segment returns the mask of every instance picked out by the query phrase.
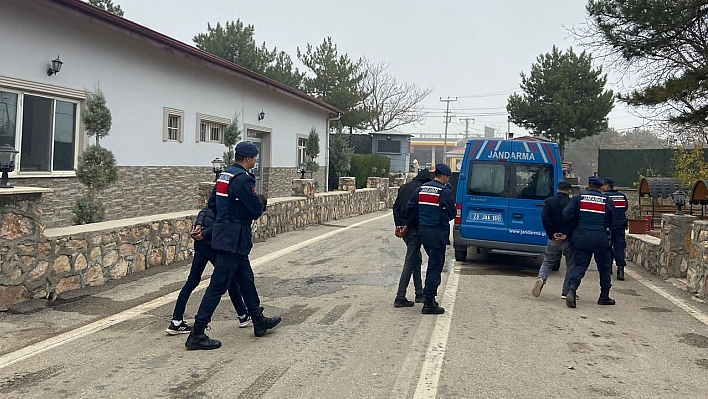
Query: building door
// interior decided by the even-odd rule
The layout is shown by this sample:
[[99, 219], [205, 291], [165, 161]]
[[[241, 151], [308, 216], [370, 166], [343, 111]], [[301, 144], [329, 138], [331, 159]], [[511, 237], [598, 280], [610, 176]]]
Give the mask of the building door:
[[263, 193], [263, 170], [269, 161], [271, 155], [266, 152], [268, 147], [263, 144], [266, 139], [266, 133], [249, 129], [247, 131], [247, 137], [246, 141], [253, 143], [259, 149], [259, 156], [256, 164], [251, 171], [255, 176], [256, 180], [256, 188], [259, 193]]

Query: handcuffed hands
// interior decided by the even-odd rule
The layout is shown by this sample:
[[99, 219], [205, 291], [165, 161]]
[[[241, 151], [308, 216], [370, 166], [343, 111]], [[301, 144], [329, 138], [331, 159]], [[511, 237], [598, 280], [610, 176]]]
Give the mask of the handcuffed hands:
[[396, 226], [395, 232], [395, 236], [400, 238], [404, 238], [408, 230], [407, 226]]

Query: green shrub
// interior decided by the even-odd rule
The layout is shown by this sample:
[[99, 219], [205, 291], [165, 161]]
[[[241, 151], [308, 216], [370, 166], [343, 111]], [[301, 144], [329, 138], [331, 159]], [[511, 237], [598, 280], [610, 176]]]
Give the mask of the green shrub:
[[99, 190], [105, 189], [110, 185], [118, 180], [118, 169], [116, 165], [115, 157], [111, 151], [97, 145], [93, 145], [84, 151], [79, 157], [76, 172], [76, 178], [90, 189]]
[[74, 214], [72, 221], [74, 225], [78, 225], [92, 223], [100, 222], [105, 220], [105, 208], [102, 203], [98, 201], [92, 195], [84, 195], [86, 196], [79, 197], [76, 202], [73, 210]]
[[[368, 177], [387, 177], [390, 172], [390, 158], [381, 155], [373, 154], [353, 154], [351, 157], [351, 173], [356, 179], [356, 188], [362, 188], [366, 187], [366, 182]], [[373, 168], [376, 167], [376, 172], [374, 175]], [[386, 171], [384, 176], [384, 170]]]

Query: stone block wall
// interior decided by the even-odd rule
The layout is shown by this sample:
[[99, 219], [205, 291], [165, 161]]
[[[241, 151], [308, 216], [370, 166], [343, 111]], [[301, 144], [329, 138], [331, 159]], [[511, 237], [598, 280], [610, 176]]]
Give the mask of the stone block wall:
[[[267, 180], [264, 171], [264, 188], [263, 193], [268, 198], [283, 197], [287, 197], [291, 196], [291, 183], [293, 179], [298, 179], [302, 176], [298, 171], [299, 167], [271, 167], [267, 169]], [[313, 172], [311, 178], [309, 172], [305, 174], [306, 179], [315, 179], [315, 192], [324, 192], [326, 188], [325, 170], [325, 166], [320, 166], [317, 172]], [[266, 185], [266, 179], [267, 181], [267, 188]]]
[[[214, 177], [211, 167], [161, 166], [119, 166], [119, 181], [109, 188], [100, 196], [106, 207], [106, 220], [112, 220], [188, 210], [193, 209], [198, 200], [197, 193], [193, 188], [201, 181], [213, 181]], [[51, 177], [53, 178], [20, 178], [12, 179], [13, 184], [17, 186], [40, 187], [54, 189], [53, 193], [42, 196], [43, 220], [48, 228], [71, 226], [74, 204], [77, 198], [85, 193], [85, 187], [75, 178]]]
[[626, 258], [640, 266], [663, 278], [675, 277], [686, 278], [688, 289], [696, 295], [702, 298], [708, 298], [708, 289], [707, 285], [708, 273], [708, 221], [697, 220], [691, 216], [684, 216], [665, 214], [662, 217], [662, 233], [660, 239], [647, 235], [639, 235], [627, 234], [627, 243]]
[[[42, 212], [41, 194], [0, 195], [1, 214], [0, 227], [0, 310], [6, 310], [13, 304], [34, 298], [46, 298], [65, 291], [101, 284], [159, 265], [167, 265], [189, 259], [193, 253], [193, 242], [189, 235], [199, 209], [77, 226], [49, 229], [45, 232], [41, 218]], [[263, 239], [306, 226], [387, 209], [391, 207], [398, 188], [390, 188], [384, 196], [378, 187], [350, 192], [329, 192], [316, 194], [314, 198], [290, 197], [269, 199], [268, 210], [253, 226], [254, 239]], [[205, 203], [214, 183], [203, 182], [194, 191], [197, 198], [191, 204], [192, 209], [197, 203]]]

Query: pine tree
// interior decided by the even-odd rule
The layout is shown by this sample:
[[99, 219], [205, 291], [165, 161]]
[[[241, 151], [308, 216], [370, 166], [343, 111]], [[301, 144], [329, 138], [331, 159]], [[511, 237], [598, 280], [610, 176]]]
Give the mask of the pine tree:
[[319, 141], [319, 135], [315, 127], [311, 127], [305, 149], [305, 154], [307, 158], [306, 165], [307, 163], [307, 170], [315, 172], [319, 169], [319, 164], [315, 160], [319, 154], [320, 150]]
[[119, 5], [114, 5], [112, 0], [88, 0], [89, 3], [95, 6], [114, 14], [122, 17], [124, 16], [124, 12]]

